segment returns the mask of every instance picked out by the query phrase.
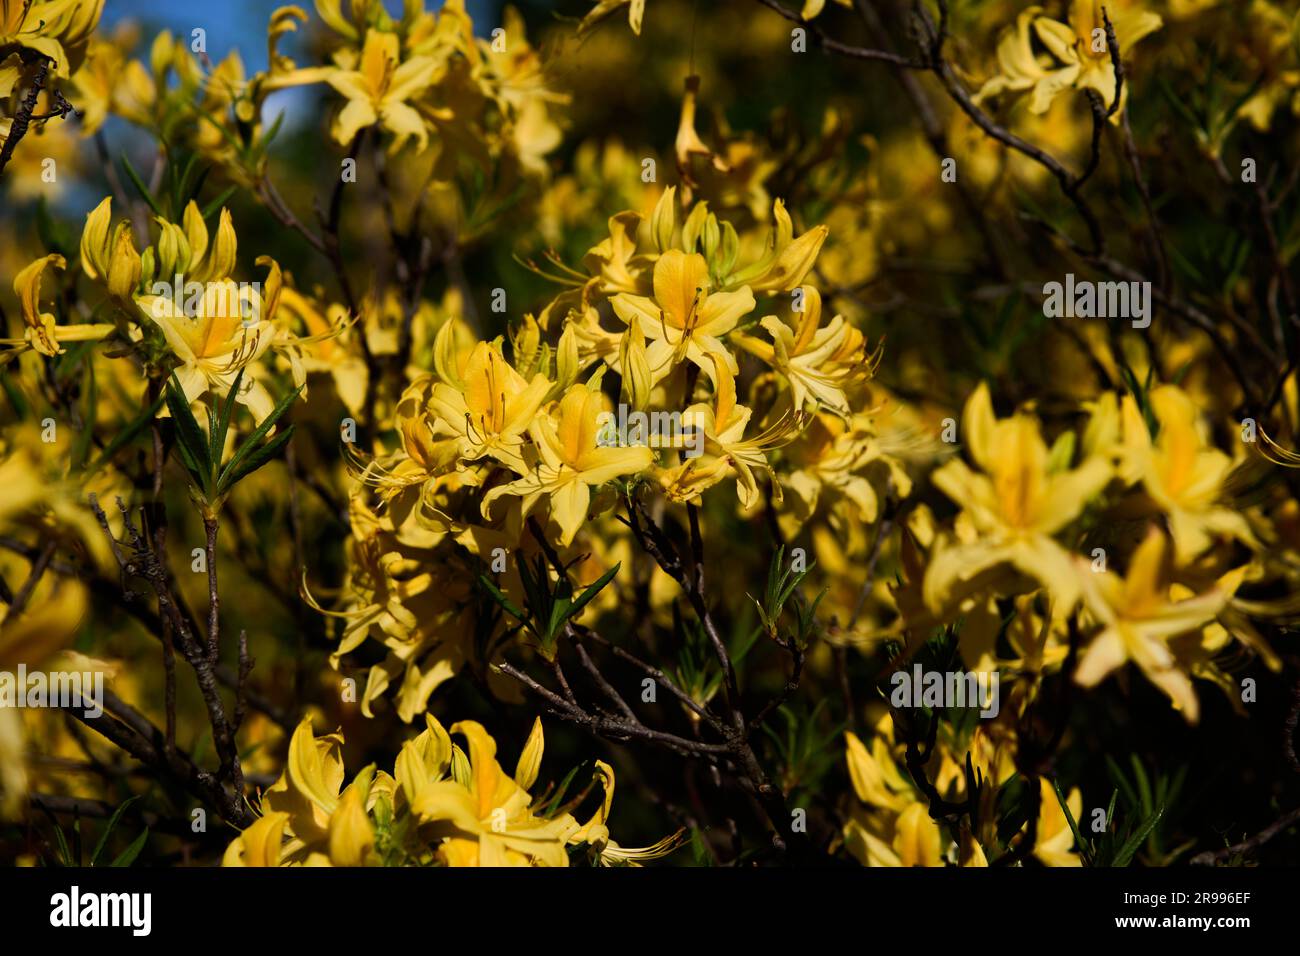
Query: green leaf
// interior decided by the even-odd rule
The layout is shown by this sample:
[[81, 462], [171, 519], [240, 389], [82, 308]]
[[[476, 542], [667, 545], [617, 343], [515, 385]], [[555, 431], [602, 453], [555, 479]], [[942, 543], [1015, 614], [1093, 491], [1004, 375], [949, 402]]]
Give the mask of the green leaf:
[[111, 862], [110, 867], [115, 868], [121, 868], [130, 867], [139, 855], [147, 840], [150, 830], [146, 827], [136, 839], [120, 854]]
[[1083, 837], [1057, 781], [1053, 778], [1052, 783], [1054, 792], [1077, 844], [1080, 854], [1086, 863], [1091, 863], [1091, 853], [1089, 845]]
[[595, 582], [586, 588], [569, 609], [568, 617], [574, 617], [614, 578], [621, 566], [621, 562], [618, 562]]
[[56, 825], [54, 831], [58, 847], [57, 847], [62, 865], [67, 866], [71, 866], [75, 865], [72, 859], [72, 855], [71, 850], [63, 833], [61, 827]]
[[241, 480], [257, 470], [274, 458], [283, 447], [291, 438], [294, 432], [294, 425], [288, 425], [285, 429], [268, 442], [255, 450], [240, 461], [238, 468], [224, 472], [218, 484], [218, 495], [225, 495]]
[[1125, 842], [1116, 854], [1112, 865], [1118, 867], [1128, 866], [1138, 849], [1158, 823], [1166, 808], [1162, 806], [1147, 819]]
[[179, 381], [173, 373], [167, 389], [167, 404], [176, 426], [179, 447], [182, 451], [185, 462], [204, 491], [208, 492], [213, 468], [208, 452], [207, 441], [189, 406]]
[[526, 614], [514, 605], [504, 593], [500, 591], [492, 581], [484, 574], [480, 574], [478, 579], [491, 598], [507, 612], [521, 622], [526, 620]]
[[550, 817], [562, 803], [565, 795], [574, 778], [584, 764], [580, 764], [571, 769], [563, 779], [553, 796], [539, 815], [545, 818]]
[[241, 367], [222, 405], [219, 417], [213, 420], [213, 426], [210, 430], [209, 441], [209, 458], [215, 465], [219, 465], [227, 434], [232, 418], [237, 396], [246, 370]]
[[218, 484], [227, 487], [234, 482], [227, 482], [227, 476], [238, 472], [243, 460], [250, 455], [301, 392], [301, 386], [286, 394], [261, 424], [257, 426], [248, 439], [235, 453], [231, 460], [221, 473]]
[[205, 221], [209, 219], [224, 206], [227, 201], [237, 190], [237, 186], [231, 186], [210, 202], [201, 210], [202, 217]]
[[103, 851], [112, 832], [126, 809], [140, 797], [136, 795], [129, 798], [118, 806], [110, 817], [103, 832], [92, 853], [89, 865], [92, 867], [96, 865]]
[[121, 160], [123, 167], [136, 189], [147, 203], [156, 216], [166, 218], [161, 208], [125, 153], [124, 151], [121, 155]]

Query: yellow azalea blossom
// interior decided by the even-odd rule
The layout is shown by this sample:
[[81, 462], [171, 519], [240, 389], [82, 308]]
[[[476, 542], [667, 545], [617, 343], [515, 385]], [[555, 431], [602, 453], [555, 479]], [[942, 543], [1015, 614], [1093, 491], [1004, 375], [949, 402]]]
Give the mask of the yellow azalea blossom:
[[[639, 866], [646, 862], [663, 858], [683, 844], [686, 830], [679, 830], [649, 846], [640, 848], [622, 847], [610, 837], [608, 826], [615, 789], [615, 776], [613, 768], [606, 762], [597, 759], [595, 763], [595, 774], [603, 789], [601, 804], [590, 819], [568, 838], [571, 845], [582, 843], [588, 844], [590, 854], [598, 866]], [[535, 733], [541, 731], [539, 721]]]
[[[894, 742], [892, 717], [886, 712], [876, 721], [870, 750], [852, 731], [845, 734], [847, 767], [857, 804], [852, 807], [843, 830], [844, 846], [862, 865], [870, 867], [936, 867], [945, 865], [945, 840], [935, 820], [930, 816], [927, 802], [900, 769], [892, 753]], [[985, 854], [968, 835], [960, 862], [964, 865], [979, 865]]]
[[599, 391], [578, 383], [570, 388], [558, 405], [555, 416], [540, 414], [529, 427], [539, 458], [537, 465], [522, 478], [491, 490], [483, 499], [482, 509], [486, 517], [493, 501], [504, 494], [523, 497], [523, 512], [526, 516], [543, 494], [549, 499], [551, 517], [559, 527], [561, 545], [568, 546], [583, 523], [587, 520], [592, 488], [620, 476], [634, 474], [648, 468], [654, 460], [654, 452], [647, 446], [615, 447], [601, 444], [602, 397]]
[[1187, 394], [1175, 386], [1159, 386], [1149, 392], [1149, 403], [1160, 428], [1154, 441], [1133, 397], [1126, 395], [1121, 406], [1123, 434], [1122, 467], [1126, 477], [1138, 480], [1166, 516], [1179, 564], [1185, 564], [1205, 551], [1217, 537], [1231, 537], [1253, 545], [1255, 540], [1243, 516], [1222, 504], [1227, 480], [1235, 465], [1228, 455], [1210, 445], [1198, 409]]
[[[826, 4], [826, 0], [805, 0], [800, 15], [803, 20], [808, 21], [813, 19], [821, 14]], [[852, 9], [852, 0], [834, 0], [838, 5], [849, 9]]]
[[758, 473], [767, 473], [772, 479], [773, 500], [779, 503], [782, 499], [782, 490], [767, 460], [767, 452], [790, 441], [807, 420], [802, 412], [785, 412], [775, 423], [748, 440], [744, 437], [752, 416], [752, 410], [736, 403], [735, 381], [721, 358], [715, 357], [716, 367], [714, 377], [716, 388], [713, 405], [698, 403], [689, 407], [682, 415], [683, 427], [703, 433], [703, 453], [663, 472], [660, 482], [670, 500], [681, 502], [696, 501], [703, 492], [730, 475], [735, 475], [737, 496], [743, 509], [748, 510], [760, 503], [762, 496], [758, 481]]
[[142, 273], [142, 258], [135, 248], [133, 235], [130, 224], [124, 220], [111, 230], [111, 198], [106, 198], [87, 217], [81, 240], [81, 268], [89, 278], [102, 280], [112, 295], [124, 301], [134, 294]]
[[607, 219], [608, 236], [591, 248], [584, 259], [584, 265], [597, 275], [593, 282], [601, 293], [609, 295], [621, 292], [635, 294], [644, 290], [642, 276], [649, 272], [649, 260], [637, 253], [637, 232], [643, 217], [635, 211], [625, 211]]
[[963, 416], [964, 443], [979, 472], [955, 458], [934, 471], [932, 482], [963, 509], [962, 516], [970, 532], [966, 540], [954, 540], [936, 548], [923, 584], [926, 603], [934, 610], [946, 606], [963, 584], [1001, 565], [1009, 565], [1048, 588], [1061, 615], [1071, 610], [1079, 598], [1079, 586], [1069, 553], [1052, 537], [1073, 521], [1111, 479], [1112, 466], [1100, 457], [1088, 457], [1076, 468], [1049, 469], [1049, 452], [1034, 418], [1022, 412], [998, 421], [994, 415], [987, 386], [982, 383], [967, 401]]
[[346, 311], [342, 305], [323, 305], [294, 289], [282, 287], [276, 318], [283, 328], [299, 322], [307, 335], [295, 336], [286, 332], [278, 340], [294, 369], [295, 384], [305, 382], [307, 372], [330, 372], [338, 396], [350, 413], [358, 417], [364, 408], [369, 372], [363, 357], [350, 349], [343, 336], [347, 322]]
[[347, 99], [347, 104], [336, 118], [332, 130], [335, 139], [342, 144], [349, 144], [361, 129], [377, 124], [395, 135], [391, 150], [395, 152], [408, 140], [415, 139], [421, 151], [427, 146], [428, 137], [425, 122], [418, 111], [409, 101], [427, 89], [437, 76], [438, 62], [428, 56], [415, 56], [401, 62], [398, 36], [373, 29], [367, 31], [357, 70], [339, 70], [330, 74], [326, 82]]
[[595, 27], [598, 23], [624, 6], [628, 6], [628, 22], [634, 34], [640, 35], [646, 0], [599, 0], [578, 25], [578, 35], [583, 35]]
[[222, 865], [228, 867], [279, 867], [283, 856], [283, 838], [286, 825], [290, 818], [286, 812], [266, 812], [229, 844], [224, 854]]
[[[180, 365], [174, 371], [188, 401], [193, 402], [209, 391], [220, 396], [228, 393], [240, 371], [259, 359], [275, 340], [274, 311], [277, 306], [281, 280], [278, 264], [266, 257], [259, 257], [258, 264], [270, 267], [264, 294], [251, 285], [237, 283], [229, 278], [203, 283], [201, 295], [177, 308], [177, 300], [169, 295], [146, 295], [136, 300], [140, 311], [162, 330]], [[259, 423], [271, 413], [275, 403], [265, 386], [252, 375], [245, 375], [236, 400], [247, 407]]]
[[228, 846], [222, 864], [226, 866], [360, 866], [376, 864], [374, 853], [375, 833], [366, 807], [392, 791], [391, 778], [375, 774], [372, 767], [362, 771], [347, 787], [343, 787], [342, 736], [337, 733], [315, 738], [308, 718], [302, 720], [290, 740], [288, 762], [279, 779], [262, 796], [262, 815]]
[[1167, 544], [1163, 531], [1153, 528], [1132, 556], [1127, 576], [1122, 579], [1112, 572], [1095, 572], [1081, 558], [1078, 573], [1082, 582], [1085, 607], [1102, 629], [1083, 651], [1074, 679], [1083, 686], [1092, 687], [1129, 660], [1137, 664], [1146, 677], [1166, 694], [1191, 725], [1197, 722], [1200, 707], [1190, 678], [1171, 648], [1170, 639], [1211, 625], [1235, 591], [1242, 572], [1230, 572], [1209, 592], [1183, 600], [1172, 602], [1165, 564]]
[[[1116, 76], [1105, 34], [1102, 7], [1106, 6], [1122, 55], [1127, 58], [1136, 43], [1162, 27], [1161, 16], [1139, 6], [1122, 7], [1117, 3], [1106, 4], [1099, 0], [1072, 0], [1067, 24], [1045, 16], [1041, 7], [1030, 7], [1019, 14], [1014, 28], [999, 44], [997, 54], [1000, 73], [985, 83], [975, 99], [979, 102], [1005, 91], [1031, 91], [1029, 105], [1032, 113], [1045, 114], [1055, 97], [1066, 89], [1092, 89], [1109, 110], [1116, 98]], [[1049, 52], [1041, 56], [1034, 51], [1035, 40]], [[1112, 122], [1119, 122], [1119, 110], [1112, 117]], [[1129, 86], [1126, 82], [1122, 96], [1126, 98]]]
[[773, 204], [774, 223], [765, 254], [749, 266], [729, 277], [731, 284], [746, 283], [753, 292], [791, 292], [802, 284], [815, 263], [829, 232], [825, 225], [819, 225], [795, 238], [792, 221], [782, 201], [778, 199]]
[[[263, 820], [261, 827], [249, 829], [228, 847], [225, 864], [260, 865], [329, 865], [329, 843], [331, 819], [338, 807], [344, 776], [341, 752], [343, 737], [336, 733], [317, 738], [313, 735], [309, 719], [304, 719], [297, 727], [290, 741], [288, 760], [284, 773], [262, 796]], [[282, 835], [286, 839], [273, 853], [269, 847], [270, 839]]]
[[787, 380], [793, 394], [793, 406], [801, 410], [810, 402], [842, 415], [850, 414], [845, 389], [867, 378], [874, 369], [873, 357], [867, 354], [865, 337], [837, 314], [826, 327], [821, 327], [822, 303], [820, 294], [814, 287], [804, 286], [803, 312], [795, 313], [792, 325], [774, 316], [763, 317], [760, 324], [772, 335], [772, 345], [744, 337], [737, 337], [737, 344], [762, 358]]
[[0, 0], [0, 52], [15, 46], [41, 53], [51, 61], [50, 70], [53, 75], [66, 79], [79, 69], [84, 58], [86, 48], [102, 14], [104, 0]]
[[42, 278], [47, 267], [62, 269], [67, 265], [63, 256], [53, 253], [35, 261], [18, 273], [12, 286], [19, 298], [21, 315], [26, 327], [24, 339], [0, 339], [0, 346], [14, 346], [33, 349], [44, 356], [54, 356], [65, 352], [61, 342], [99, 341], [114, 331], [114, 326], [107, 324], [82, 324], [56, 325], [54, 314], [40, 310], [40, 298]]
[[822, 507], [822, 513], [827, 514], [837, 536], [849, 539], [852, 529], [876, 522], [879, 512], [880, 498], [890, 486], [898, 494], [906, 494], [911, 488], [911, 480], [901, 460], [891, 453], [891, 438], [881, 434], [873, 415], [857, 414], [846, 419], [828, 412], [808, 416], [808, 425], [785, 450], [782, 483], [785, 487], [787, 508], [780, 514], [782, 531], [791, 539]]
[[[480, 342], [474, 346], [461, 372], [455, 371], [452, 365], [445, 364], [440, 367], [440, 374], [456, 377], [456, 381], [443, 381], [436, 384], [429, 400], [430, 409], [460, 438], [461, 458], [472, 461], [489, 455], [522, 475], [529, 471], [521, 455], [526, 433], [553, 384], [540, 371], [527, 381], [507, 362], [496, 345]], [[438, 338], [445, 341], [451, 334], [444, 329]]]
[[735, 358], [722, 344], [721, 337], [734, 329], [739, 319], [754, 309], [754, 298], [748, 286], [727, 292], [709, 290], [709, 266], [702, 255], [674, 249], [663, 254], [655, 264], [653, 277], [654, 299], [620, 292], [610, 302], [618, 317], [630, 326], [634, 324], [648, 341], [647, 358], [653, 382], [657, 383], [669, 374], [677, 364], [686, 359], [703, 369], [711, 377], [715, 376], [713, 359], [721, 359], [733, 376], [738, 370]]
[[[412, 812], [425, 825], [442, 836], [438, 855], [450, 866], [568, 866], [566, 842], [579, 826], [568, 814], [549, 819], [537, 816], [530, 809], [532, 799], [521, 782], [505, 774], [496, 758], [496, 743], [481, 725], [473, 721], [462, 721], [451, 726], [451, 733], [464, 735], [469, 745], [468, 781], [442, 780], [426, 784], [412, 803]], [[535, 745], [540, 760], [541, 739], [539, 726]], [[535, 758], [529, 757], [523, 768], [531, 767]], [[528, 773], [519, 773], [525, 781]]]

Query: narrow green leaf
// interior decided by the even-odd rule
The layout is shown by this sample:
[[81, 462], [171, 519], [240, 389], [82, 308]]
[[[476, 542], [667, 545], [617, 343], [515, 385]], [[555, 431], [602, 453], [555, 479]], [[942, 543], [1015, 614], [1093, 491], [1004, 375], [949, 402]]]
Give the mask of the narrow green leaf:
[[244, 460], [257, 448], [262, 440], [301, 392], [301, 386], [286, 394], [262, 423], [256, 427], [247, 440], [235, 453], [220, 475], [218, 485], [234, 484], [227, 481], [227, 476], [236, 473]]
[[71, 850], [63, 833], [61, 827], [56, 825], [54, 831], [58, 846], [57, 847], [62, 865], [67, 866], [74, 866]]
[[105, 847], [110, 836], [125, 810], [140, 797], [137, 795], [129, 798], [121, 803], [114, 811], [108, 820], [104, 830], [92, 853], [89, 865], [92, 867], [96, 865]]
[[1054, 792], [1077, 844], [1081, 855], [1087, 863], [1091, 864], [1091, 855], [1089, 846], [1085, 841], [1057, 781], [1053, 778], [1052, 783]]
[[580, 596], [572, 603], [567, 616], [571, 618], [576, 616], [614, 577], [622, 566], [619, 561], [592, 584], [586, 588]]
[[232, 419], [237, 396], [246, 370], [241, 367], [221, 407], [220, 415], [215, 420], [215, 426], [210, 430], [209, 458], [215, 465], [219, 466], [223, 450], [225, 446], [227, 433]]
[[224, 206], [227, 201], [237, 190], [237, 186], [231, 186], [206, 205], [201, 211], [202, 217], [205, 221], [209, 219]]
[[525, 621], [526, 617], [525, 613], [516, 607], [502, 591], [484, 574], [480, 574], [478, 581], [488, 593], [490, 597], [508, 613], [520, 621]]
[[1165, 809], [1162, 805], [1158, 810], [1141, 825], [1128, 839], [1116, 854], [1112, 865], [1118, 867], [1128, 866], [1140, 846], [1158, 823]]
[[210, 475], [213, 469], [208, 454], [207, 441], [190, 408], [178, 379], [173, 374], [167, 390], [167, 404], [177, 429], [178, 444], [186, 450], [201, 475]]
[[132, 865], [144, 847], [150, 830], [146, 827], [136, 839], [120, 854], [111, 862], [110, 867], [115, 868], [124, 868]]
[[166, 218], [162, 210], [139, 174], [131, 163], [124, 151], [120, 156], [123, 167], [136, 189], [152, 210], [159, 217]]
[[217, 490], [219, 495], [225, 495], [241, 480], [271, 461], [291, 438], [294, 431], [294, 425], [289, 425], [279, 434], [244, 458], [237, 469], [225, 472], [218, 483]]

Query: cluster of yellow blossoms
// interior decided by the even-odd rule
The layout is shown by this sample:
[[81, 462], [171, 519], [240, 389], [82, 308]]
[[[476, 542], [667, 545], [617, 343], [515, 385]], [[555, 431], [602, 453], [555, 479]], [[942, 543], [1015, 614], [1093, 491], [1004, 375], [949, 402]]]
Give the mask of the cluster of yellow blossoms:
[[[680, 832], [646, 848], [624, 848], [611, 839], [607, 825], [615, 790], [614, 770], [598, 760], [593, 781], [602, 788], [598, 807], [583, 824], [571, 814], [590, 792], [590, 785], [572, 796], [552, 785], [539, 794], [530, 794], [538, 779], [545, 744], [541, 722], [536, 720], [512, 776], [505, 773], [496, 757], [496, 743], [477, 721], [461, 721], [447, 730], [430, 715], [425, 730], [402, 746], [391, 775], [369, 765], [345, 785], [341, 733], [315, 737], [307, 720], [293, 733], [284, 774], [261, 796], [261, 817], [230, 844], [223, 860], [225, 866], [568, 866], [571, 854], [579, 854], [598, 866], [635, 865], [664, 856], [680, 845]], [[469, 752], [451, 740], [451, 734], [464, 736]]]
[[[214, 64], [185, 39], [161, 32], [144, 61], [129, 59], [133, 35], [96, 36], [103, 0], [0, 0], [0, 101], [12, 102], [32, 55], [76, 98], [87, 137], [117, 115], [201, 161], [332, 261], [340, 293], [297, 279], [264, 254], [251, 281], [226, 194], [200, 206], [187, 169], [166, 200], [119, 213], [107, 197], [86, 216], [77, 250], [56, 246], [14, 271], [18, 328], [0, 341], [0, 367], [32, 381], [84, 347], [110, 398], [86, 424], [119, 430], [145, 408], [167, 417], [190, 405], [215, 417], [232, 391], [260, 426], [292, 390], [320, 389], [306, 414], [343, 412], [341, 466], [319, 466], [320, 498], [347, 495], [342, 583], [329, 589], [308, 566], [301, 597], [337, 628], [329, 659], [342, 681], [361, 679], [360, 712], [426, 728], [402, 745], [390, 774], [370, 765], [346, 780], [342, 732], [316, 736], [308, 719], [292, 730], [284, 772], [250, 804], [257, 818], [225, 850], [226, 866], [633, 864], [666, 856], [683, 842], [680, 832], [644, 849], [621, 848], [608, 834], [615, 771], [603, 761], [580, 792], [538, 787], [544, 736], [536, 720], [512, 776], [501, 769], [495, 740], [474, 720], [443, 726], [432, 714], [440, 687], [462, 679], [511, 704], [524, 700], [520, 684], [501, 671], [507, 653], [553, 664], [557, 649], [498, 613], [482, 583], [506, 605], [528, 606], [530, 561], [582, 584], [611, 581], [573, 623], [582, 627], [645, 600], [650, 626], [672, 627], [682, 585], [658, 566], [633, 581], [635, 509], [649, 505], [665, 526], [711, 502], [710, 516], [807, 544], [821, 596], [808, 680], [829, 681], [832, 654], [878, 662], [877, 679], [914, 661], [937, 634], [949, 637], [969, 671], [1000, 677], [1007, 694], [1000, 714], [975, 728], [945, 724], [918, 761], [903, 718], [866, 693], [868, 720], [835, 737], [852, 792], [837, 803], [833, 845], [868, 866], [983, 866], [1012, 851], [1055, 867], [1081, 864], [1072, 829], [1083, 800], [1022, 767], [1024, 719], [1050, 676], [1090, 690], [1133, 666], [1191, 726], [1203, 715], [1195, 681], [1210, 681], [1241, 711], [1236, 663], [1247, 654], [1277, 672], [1283, 665], [1259, 624], [1294, 619], [1300, 510], [1285, 489], [1255, 487], [1269, 443], [1261, 424], [1225, 415], [1195, 351], [1157, 340], [1199, 370], [1171, 385], [1120, 339], [1079, 333], [1098, 365], [1128, 372], [1126, 393], [1105, 386], [1061, 412], [1028, 400], [999, 417], [989, 384], [980, 381], [945, 407], [936, 395], [905, 402], [874, 379], [885, 351], [860, 330], [870, 309], [860, 297], [893, 253], [948, 231], [950, 206], [936, 201], [909, 218], [912, 140], [858, 142], [906, 187], [897, 200], [874, 179], [790, 210], [764, 183], [778, 158], [721, 123], [711, 146], [702, 132], [698, 77], [688, 78], [671, 150], [680, 184], [661, 188], [619, 142], [582, 145], [566, 177], [550, 169], [565, 103], [512, 11], [499, 38], [477, 38], [461, 0], [430, 13], [413, 0], [396, 17], [378, 0], [315, 0], [325, 51], [318, 65], [299, 66], [279, 46], [309, 18], [298, 6], [276, 9], [268, 26], [268, 68], [248, 76], [237, 53]], [[447, 273], [524, 193], [538, 223], [528, 239], [552, 246], [614, 210], [576, 263], [550, 251], [521, 265], [559, 289], [493, 337], [454, 278], [439, 301], [375, 282], [355, 295], [332, 213], [306, 227], [273, 185], [269, 152], [280, 125], [264, 113], [273, 92], [316, 85], [330, 104], [329, 136], [353, 163], [370, 140], [387, 201], [382, 229], [408, 246], [435, 239]], [[1213, 3], [1075, 2], [1059, 20], [1032, 6], [1001, 27], [973, 106], [990, 109], [1024, 93], [1029, 114], [1007, 122], [1051, 130], [1070, 91], [1090, 91], [1121, 122], [1130, 84], [1119, 93], [1109, 37], [1128, 50]], [[112, 576], [106, 541], [79, 501], [85, 492], [128, 493], [130, 480], [105, 458], [60, 462], [26, 425], [0, 437], [0, 529], [8, 536], [48, 535]], [[87, 588], [76, 579], [35, 589], [23, 614], [0, 618], [0, 667], [37, 652], [47, 660], [87, 614]], [[1250, 2], [1264, 76], [1240, 114], [1262, 130], [1285, 103], [1300, 111], [1300, 78], [1285, 42], [1297, 21], [1263, 0]], [[21, 728], [0, 710], [0, 809], [14, 814], [27, 786]], [[791, 139], [790, 154], [819, 188], [834, 176], [822, 163], [850, 138], [842, 116], [827, 108], [817, 150]], [[1017, 774], [1033, 781], [1034, 826], [998, 833], [997, 791]], [[639, 35], [645, 0], [601, 0], [579, 26], [581, 36], [622, 7]], [[952, 130], [980, 185], [995, 182], [1003, 166]], [[934, 813], [934, 796], [979, 808], [968, 822]], [[686, 688], [701, 710], [716, 698], [721, 678]], [[896, 380], [924, 383], [933, 372], [912, 356]], [[160, 391], [173, 377], [185, 405], [164, 410]], [[803, 22], [826, 15], [825, 0], [805, 0]], [[1076, 147], [1089, 131], [1072, 121], [1061, 137]], [[580, 823], [579, 809], [598, 786], [599, 806]], [[1293, 370], [1279, 402], [1297, 409]], [[1016, 185], [1042, 185], [1013, 163]], [[1203, 144], [1217, 157], [1226, 128]]]

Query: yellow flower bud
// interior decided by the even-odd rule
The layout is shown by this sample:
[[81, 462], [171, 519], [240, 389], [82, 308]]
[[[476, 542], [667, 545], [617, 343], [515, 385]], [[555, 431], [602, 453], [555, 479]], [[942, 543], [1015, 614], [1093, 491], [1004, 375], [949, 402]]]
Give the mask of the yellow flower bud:
[[87, 217], [81, 240], [81, 257], [82, 269], [89, 278], [96, 279], [107, 274], [109, 247], [109, 226], [111, 222], [111, 198], [105, 198]]
[[134, 241], [129, 225], [123, 221], [116, 230], [107, 277], [108, 290], [112, 295], [122, 298], [129, 298], [137, 288], [142, 272], [142, 258], [135, 248]]

